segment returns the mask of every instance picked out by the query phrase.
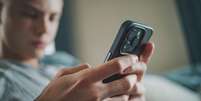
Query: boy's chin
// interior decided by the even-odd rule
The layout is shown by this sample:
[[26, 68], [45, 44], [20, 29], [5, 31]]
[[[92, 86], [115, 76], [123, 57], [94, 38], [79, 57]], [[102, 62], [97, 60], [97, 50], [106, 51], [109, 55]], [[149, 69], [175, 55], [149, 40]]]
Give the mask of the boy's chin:
[[43, 57], [45, 55], [44, 51], [38, 51], [36, 52], [35, 52], [34, 56], [39, 59]]

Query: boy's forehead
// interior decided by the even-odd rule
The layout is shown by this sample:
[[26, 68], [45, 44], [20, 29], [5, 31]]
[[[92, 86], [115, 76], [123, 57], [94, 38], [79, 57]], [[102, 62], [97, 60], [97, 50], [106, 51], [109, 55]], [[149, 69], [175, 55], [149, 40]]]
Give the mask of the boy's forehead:
[[63, 0], [4, 0], [8, 2], [13, 6], [24, 7], [26, 7], [31, 6], [37, 8], [41, 10], [52, 10], [57, 12], [61, 11], [63, 4]]

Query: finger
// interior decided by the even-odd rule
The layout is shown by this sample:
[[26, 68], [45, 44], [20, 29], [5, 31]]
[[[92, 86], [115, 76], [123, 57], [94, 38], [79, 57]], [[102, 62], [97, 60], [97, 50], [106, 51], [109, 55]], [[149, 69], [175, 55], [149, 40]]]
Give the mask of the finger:
[[133, 88], [137, 81], [137, 79], [136, 75], [129, 75], [121, 79], [117, 80], [107, 83], [104, 84], [106, 89], [103, 90], [105, 91], [103, 91], [106, 97], [116, 96], [121, 95], [128, 94], [128, 92], [130, 92]]
[[105, 101], [128, 101], [129, 100], [129, 96], [127, 95], [123, 95], [119, 96], [116, 96], [102, 100]]
[[83, 76], [87, 77], [88, 78], [87, 82], [94, 82], [101, 81], [115, 74], [120, 73], [118, 74], [123, 74], [126, 70], [127, 69], [132, 66], [132, 65], [138, 61], [138, 57], [133, 55], [128, 55], [130, 56], [125, 56], [114, 59], [104, 64], [99, 66], [96, 68], [94, 68], [87, 72], [83, 72], [82, 75]]
[[130, 73], [127, 74], [130, 75], [128, 74], [133, 74], [137, 75], [137, 80], [140, 81], [141, 81], [147, 69], [147, 67], [145, 63], [143, 62], [140, 62], [136, 63], [132, 65], [132, 69], [131, 69]]
[[133, 88], [129, 93], [131, 96], [135, 97], [139, 97], [144, 95], [145, 93], [145, 88], [143, 84], [138, 82], [137, 84], [136, 82], [136, 84]]
[[148, 62], [150, 59], [153, 53], [155, 48], [154, 49], [154, 44], [152, 43], [147, 43], [145, 46], [144, 50], [143, 51], [140, 55], [140, 61], [142, 61], [146, 63], [148, 63]]
[[145, 96], [132, 96], [134, 97], [130, 97], [129, 100], [130, 101], [146, 101]]
[[66, 68], [59, 70], [60, 71], [56, 74], [55, 78], [58, 78], [62, 76], [75, 73], [84, 69], [86, 69], [92, 67], [88, 64], [82, 64], [76, 67], [70, 68]]

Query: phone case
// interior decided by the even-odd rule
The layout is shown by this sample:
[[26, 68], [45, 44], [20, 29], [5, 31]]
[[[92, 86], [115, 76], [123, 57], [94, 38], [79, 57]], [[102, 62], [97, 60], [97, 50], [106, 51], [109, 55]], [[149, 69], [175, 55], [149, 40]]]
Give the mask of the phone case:
[[[126, 54], [133, 54], [138, 55], [143, 51], [144, 45], [148, 42], [152, 35], [153, 31], [154, 30], [150, 27], [143, 24], [128, 20], [129, 21], [126, 21], [122, 24], [118, 33], [116, 36], [116, 37], [104, 61], [105, 62], [117, 57], [122, 56]], [[104, 83], [111, 82], [111, 81], [119, 79], [123, 77], [123, 76], [119, 74], [116, 74], [112, 76], [103, 80]]]

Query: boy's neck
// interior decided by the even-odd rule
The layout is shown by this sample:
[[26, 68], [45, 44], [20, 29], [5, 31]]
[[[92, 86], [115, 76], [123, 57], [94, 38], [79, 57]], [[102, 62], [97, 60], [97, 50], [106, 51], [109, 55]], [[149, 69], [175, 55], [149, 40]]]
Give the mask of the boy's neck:
[[28, 64], [32, 66], [34, 68], [38, 68], [39, 66], [39, 60], [36, 58], [29, 58], [25, 56], [20, 56], [20, 55], [13, 52], [5, 45], [2, 45], [1, 52], [1, 58], [4, 59], [8, 59], [15, 60], [19, 61], [24, 64]]

